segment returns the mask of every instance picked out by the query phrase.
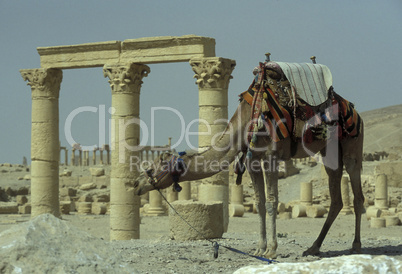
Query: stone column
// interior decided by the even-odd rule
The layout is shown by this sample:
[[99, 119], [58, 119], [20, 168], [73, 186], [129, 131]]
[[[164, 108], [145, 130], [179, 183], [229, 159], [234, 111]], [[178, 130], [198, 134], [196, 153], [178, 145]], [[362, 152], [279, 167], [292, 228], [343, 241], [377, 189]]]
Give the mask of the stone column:
[[106, 165], [110, 165], [110, 149], [109, 145], [105, 144], [104, 146], [103, 144], [103, 150], [107, 151], [106, 152]]
[[166, 190], [166, 194], [168, 202], [171, 203], [177, 200], [178, 200], [178, 194], [180, 193], [176, 192], [173, 188], [167, 188]]
[[31, 215], [33, 217], [46, 213], [50, 213], [58, 217], [60, 216], [59, 199], [59, 169], [60, 153], [59, 130], [59, 96], [60, 86], [62, 79], [62, 71], [58, 69], [25, 69], [20, 71], [23, 78], [31, 86], [32, 96], [32, 117], [31, 140], [31, 204], [32, 208]]
[[103, 149], [101, 148], [99, 149], [100, 159], [100, 165], [104, 165], [103, 158]]
[[231, 202], [229, 206], [229, 213], [230, 217], [242, 217], [244, 214], [245, 209], [243, 203], [243, 185], [239, 185], [233, 184], [231, 186]]
[[347, 176], [342, 176], [341, 183], [341, 193], [343, 205], [343, 207], [340, 213], [341, 214], [348, 215], [353, 213], [350, 207], [349, 185], [349, 177]]
[[150, 205], [146, 215], [149, 216], [161, 216], [165, 215], [165, 210], [163, 206], [162, 200], [162, 196], [161, 195], [158, 191], [154, 190], [149, 192], [149, 203]]
[[[228, 90], [229, 82], [232, 77], [231, 74], [236, 64], [234, 60], [217, 57], [210, 57], [206, 58], [194, 58], [190, 60], [190, 64], [195, 73], [196, 83], [199, 89], [199, 117], [200, 121], [199, 125], [198, 146], [200, 151], [214, 145], [215, 142], [218, 138], [220, 133], [224, 131], [227, 125], [228, 113]], [[200, 192], [199, 200], [204, 202], [213, 201], [223, 201], [224, 231], [227, 231], [229, 219], [228, 203], [229, 201], [229, 176], [228, 172], [221, 172], [211, 177], [203, 180], [199, 188]], [[212, 131], [208, 133], [209, 128]]]
[[82, 149], [81, 148], [77, 151], [79, 151], [79, 161], [78, 165], [81, 166], [83, 166], [82, 155]]
[[375, 187], [375, 207], [376, 207], [382, 210], [387, 210], [388, 208], [388, 194], [387, 179], [387, 175], [385, 174], [378, 174], [376, 178]]
[[300, 185], [300, 200], [301, 204], [307, 206], [311, 206], [312, 204], [312, 182], [301, 182]]
[[84, 157], [84, 164], [82, 165], [86, 166], [89, 166], [89, 150], [85, 150], [83, 151]]
[[133, 186], [135, 178], [139, 175], [139, 170], [134, 167], [130, 170], [130, 157], [139, 157], [138, 147], [140, 135], [139, 122], [139, 106], [140, 90], [143, 77], [147, 76], [150, 71], [149, 67], [145, 65], [135, 64], [121, 65], [118, 64], [114, 65], [105, 65], [103, 68], [104, 76], [109, 78], [109, 82], [112, 90], [112, 101], [111, 142], [112, 148], [110, 185], [111, 183], [110, 214], [110, 240], [121, 240], [138, 239], [140, 236], [140, 220], [139, 216], [140, 200], [139, 196], [134, 195], [134, 190]]
[[99, 148], [94, 148], [93, 151], [92, 159], [93, 161], [93, 165], [96, 165], [96, 152], [98, 149]]
[[69, 149], [65, 148], [65, 165], [68, 166], [68, 150]]
[[75, 148], [71, 148], [73, 149], [70, 151], [72, 151], [71, 158], [71, 166], [75, 166]]
[[191, 182], [182, 182], [180, 184], [182, 188], [181, 192], [178, 193], [178, 200], [191, 200]]
[[[64, 151], [64, 162], [65, 166], [68, 166], [68, 151], [66, 147], [60, 147], [60, 157], [61, 155], [61, 151]], [[60, 160], [60, 165], [61, 163], [61, 158]]]

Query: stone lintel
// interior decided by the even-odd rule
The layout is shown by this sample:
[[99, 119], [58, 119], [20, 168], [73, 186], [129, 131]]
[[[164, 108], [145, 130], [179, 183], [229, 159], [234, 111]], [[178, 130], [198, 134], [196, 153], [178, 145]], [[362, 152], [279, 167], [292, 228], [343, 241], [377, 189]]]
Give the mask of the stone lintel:
[[113, 63], [140, 63], [145, 64], [175, 62], [186, 62], [195, 57], [215, 57], [215, 39], [211, 38], [192, 35], [186, 35], [184, 36], [167, 36], [133, 39], [129, 39], [122, 41], [113, 41], [72, 45], [48, 47], [38, 47], [37, 50], [39, 54], [42, 68], [54, 68], [65, 69], [95, 67], [103, 67], [103, 65]]
[[150, 64], [155, 63], [182, 62], [187, 62], [191, 59], [197, 57], [215, 57], [215, 39], [211, 38], [192, 35], [187, 35], [178, 37], [172, 36], [155, 37], [135, 39], [129, 39], [122, 42], [122, 49], [120, 61]]
[[102, 42], [73, 45], [46, 47], [38, 47], [37, 50], [40, 56], [41, 66], [43, 68], [52, 68], [67, 69], [78, 68], [101, 67], [106, 63], [114, 63], [118, 62], [121, 50], [121, 41], [109, 41], [107, 42]]

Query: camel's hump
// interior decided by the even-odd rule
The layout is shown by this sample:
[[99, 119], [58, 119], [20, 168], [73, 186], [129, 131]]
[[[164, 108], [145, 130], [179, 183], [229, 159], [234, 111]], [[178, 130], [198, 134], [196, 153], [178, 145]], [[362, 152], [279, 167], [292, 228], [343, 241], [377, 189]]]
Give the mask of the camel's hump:
[[292, 86], [300, 97], [309, 104], [313, 106], [316, 106], [324, 102], [328, 99], [328, 91], [332, 85], [332, 75], [328, 67], [322, 64], [300, 63], [273, 62], [269, 62], [269, 65], [275, 65], [273, 63], [277, 64], [281, 69]]

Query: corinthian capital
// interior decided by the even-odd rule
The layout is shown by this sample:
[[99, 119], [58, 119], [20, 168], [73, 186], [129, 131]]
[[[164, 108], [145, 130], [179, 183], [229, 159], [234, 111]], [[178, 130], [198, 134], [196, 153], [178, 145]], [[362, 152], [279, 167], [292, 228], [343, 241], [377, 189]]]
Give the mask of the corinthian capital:
[[114, 65], [104, 65], [103, 70], [104, 77], [108, 77], [112, 92], [135, 92], [139, 93], [142, 83], [143, 83], [142, 79], [150, 74], [150, 69], [147, 65], [131, 63], [133, 64], [123, 65], [118, 64]]
[[59, 96], [60, 87], [62, 79], [62, 70], [58, 69], [49, 69], [42, 68], [38, 69], [21, 69], [20, 72], [24, 80], [24, 81], [28, 81], [27, 85], [31, 86], [32, 94], [33, 97], [51, 97], [58, 98]]
[[201, 88], [223, 88], [227, 89], [229, 85], [229, 80], [233, 78], [231, 74], [236, 64], [235, 60], [227, 59], [219, 57], [211, 57], [207, 58], [194, 58], [190, 60], [190, 64], [192, 68], [195, 73], [194, 78], [197, 78], [196, 84]]

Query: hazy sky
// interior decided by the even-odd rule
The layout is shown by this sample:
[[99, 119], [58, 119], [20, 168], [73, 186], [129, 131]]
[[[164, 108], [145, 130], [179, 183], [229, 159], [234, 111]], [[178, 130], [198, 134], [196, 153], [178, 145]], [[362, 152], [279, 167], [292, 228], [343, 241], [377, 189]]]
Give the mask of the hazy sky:
[[[272, 60], [288, 62], [310, 62], [310, 56], [316, 55], [318, 63], [327, 64], [333, 75], [335, 91], [354, 103], [360, 112], [402, 103], [402, 0], [380, 1], [376, 0], [332, 1], [249, 1], [224, 0], [204, 1], [77, 1], [10, 1], [0, 0], [0, 117], [0, 162], [21, 163], [23, 156], [30, 157], [31, 92], [19, 73], [19, 69], [40, 68], [40, 62], [36, 47], [77, 44], [158, 36], [179, 36], [191, 34], [216, 38], [216, 56], [233, 59], [237, 62], [229, 88], [229, 118], [233, 114], [238, 102], [238, 94], [247, 89], [253, 78], [252, 69], [265, 58], [264, 53], [268, 51], [272, 53]], [[166, 145], [169, 137], [173, 137], [172, 144], [176, 142], [182, 133], [181, 122], [177, 115], [170, 111], [154, 111], [155, 123], [151, 124], [152, 107], [168, 107], [179, 110], [185, 120], [185, 127], [198, 117], [198, 91], [190, 64], [184, 63], [150, 65], [151, 73], [144, 80], [141, 91], [141, 117], [155, 136], [155, 145]], [[103, 140], [109, 141], [109, 135], [99, 136], [99, 128], [108, 125], [111, 92], [107, 79], [103, 78], [102, 68], [64, 70], [60, 94], [60, 140], [62, 146], [69, 146], [66, 140], [64, 129], [66, 119], [71, 112], [80, 107], [87, 106], [94, 107], [99, 111], [82, 113], [72, 121], [72, 135], [77, 142], [83, 145], [103, 145]], [[105, 125], [99, 124], [99, 116], [106, 109]], [[178, 144], [178, 150], [189, 148], [187, 143]], [[191, 145], [197, 146], [197, 139], [192, 138]], [[192, 126], [189, 130], [196, 131], [198, 127]]]

